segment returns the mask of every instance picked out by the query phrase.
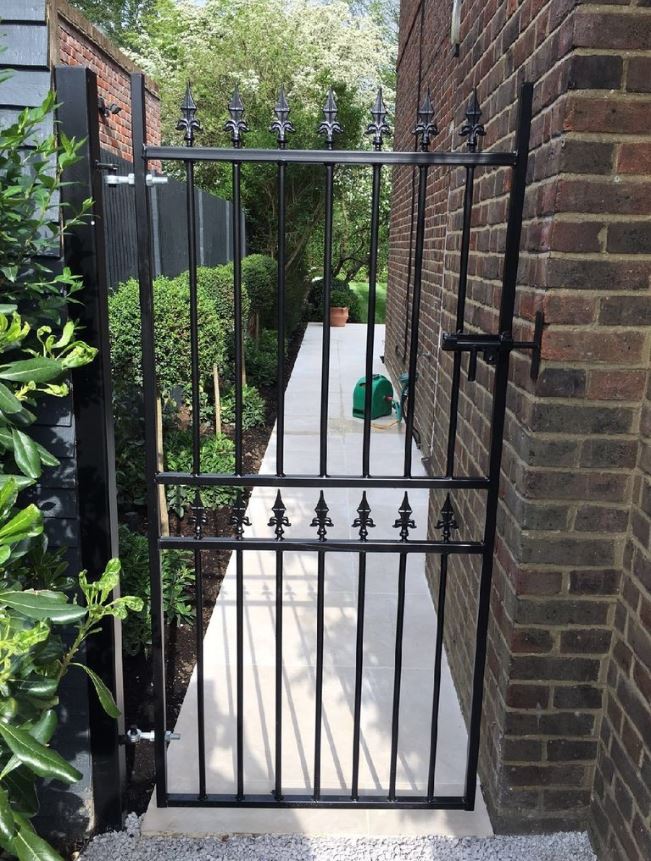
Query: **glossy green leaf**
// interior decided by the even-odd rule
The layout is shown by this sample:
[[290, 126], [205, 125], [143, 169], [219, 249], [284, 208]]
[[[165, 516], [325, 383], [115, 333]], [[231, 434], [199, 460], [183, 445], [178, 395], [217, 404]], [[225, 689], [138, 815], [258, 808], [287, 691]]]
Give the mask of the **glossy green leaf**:
[[7, 792], [4, 788], [0, 787], [0, 836], [6, 840], [12, 840], [16, 832], [16, 827], [14, 817], [9, 801], [9, 797]]
[[20, 511], [0, 528], [0, 542], [10, 544], [18, 542], [35, 536], [41, 534], [43, 529], [42, 516], [39, 510], [34, 504], [30, 504]]
[[25, 433], [14, 428], [12, 431], [13, 453], [16, 464], [21, 471], [27, 476], [34, 479], [38, 479], [42, 473], [41, 460], [36, 443]]
[[39, 809], [38, 798], [36, 793], [34, 777], [32, 773], [24, 766], [21, 765], [3, 778], [3, 782], [7, 789], [14, 809], [16, 811], [30, 817], [36, 815]]
[[62, 593], [49, 593], [42, 591], [25, 590], [0, 593], [0, 602], [6, 605], [29, 618], [39, 620], [50, 620], [55, 623], [64, 624], [78, 621], [86, 615], [86, 608], [76, 604], [68, 603], [65, 597], [63, 601], [58, 597], [52, 597]]
[[22, 404], [15, 396], [7, 386], [0, 382], [0, 409], [6, 414], [10, 415], [19, 411], [22, 409]]
[[55, 751], [47, 747], [30, 735], [28, 731], [0, 721], [0, 734], [14, 755], [33, 772], [41, 777], [57, 779], [67, 783], [74, 783], [81, 779], [81, 773], [63, 759], [63, 757]]
[[105, 712], [112, 718], [117, 719], [121, 713], [116, 704], [112, 694], [108, 688], [97, 674], [88, 667], [80, 663], [73, 663], [73, 665], [78, 667], [86, 672], [92, 682], [98, 697], [100, 703]]
[[53, 380], [62, 375], [62, 367], [59, 361], [45, 357], [17, 361], [0, 366], [0, 379], [18, 382], [26, 382], [45, 383]]
[[33, 827], [29, 821], [18, 814], [14, 816], [19, 829], [13, 841], [13, 845], [19, 861], [65, 861], [47, 842], [37, 835]]

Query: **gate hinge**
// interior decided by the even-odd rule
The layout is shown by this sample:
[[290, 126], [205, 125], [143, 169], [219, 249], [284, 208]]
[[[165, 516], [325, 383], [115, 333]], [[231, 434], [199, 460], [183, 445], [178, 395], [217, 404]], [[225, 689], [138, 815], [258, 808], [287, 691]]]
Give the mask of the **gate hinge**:
[[440, 349], [447, 351], [469, 353], [468, 376], [468, 381], [474, 381], [476, 377], [477, 357], [480, 352], [487, 364], [495, 364], [498, 355], [503, 352], [510, 352], [515, 349], [528, 349], [532, 351], [531, 358], [530, 378], [535, 381], [538, 377], [540, 367], [542, 336], [544, 321], [544, 316], [542, 312], [536, 312], [535, 316], [533, 341], [515, 341], [510, 334], [504, 333], [500, 335], [468, 334], [461, 332], [451, 333], [441, 332]]
[[[138, 727], [132, 726], [127, 731], [121, 738], [121, 742], [128, 745], [134, 745], [142, 741], [147, 741], [151, 742], [155, 741], [155, 731], [141, 731]], [[168, 730], [165, 733], [165, 741], [169, 743], [174, 740], [180, 740], [180, 734]]]

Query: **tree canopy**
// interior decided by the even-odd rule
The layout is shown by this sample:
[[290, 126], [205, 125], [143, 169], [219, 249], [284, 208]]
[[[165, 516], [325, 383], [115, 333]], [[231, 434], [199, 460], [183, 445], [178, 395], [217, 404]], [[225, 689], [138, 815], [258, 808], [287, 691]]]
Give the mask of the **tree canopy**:
[[[337, 148], [355, 148], [366, 145], [364, 134], [377, 87], [383, 85], [386, 103], [391, 104], [394, 95], [395, 41], [391, 34], [394, 0], [330, 0], [206, 0], [202, 6], [188, 0], [113, 0], [112, 5], [90, 0], [77, 0], [81, 6], [116, 6], [115, 21], [136, 21], [137, 39], [128, 35], [123, 37], [137, 63], [158, 82], [161, 94], [162, 131], [165, 142], [178, 142], [183, 138], [175, 129], [186, 84], [190, 80], [202, 128], [196, 142], [208, 146], [228, 146], [230, 137], [225, 130], [228, 98], [237, 85], [242, 96], [249, 132], [245, 137], [246, 147], [275, 147], [275, 136], [269, 129], [280, 86], [284, 87], [295, 132], [289, 139], [290, 148], [317, 148], [324, 145], [317, 132], [328, 87], [334, 87], [343, 132], [336, 139]], [[288, 260], [291, 265], [308, 253], [322, 221], [324, 193], [321, 168], [295, 165], [287, 171]], [[276, 240], [276, 193], [274, 165], [244, 165], [242, 171], [242, 200], [248, 217], [250, 250], [274, 255]], [[357, 183], [339, 169], [336, 224], [346, 228], [339, 238], [348, 246], [347, 236], [359, 246], [360, 233], [355, 224], [365, 207], [369, 184], [365, 179]], [[204, 162], [196, 168], [198, 185], [227, 198], [231, 192], [231, 174], [228, 165]], [[349, 256], [345, 247], [334, 252], [341, 257]]]

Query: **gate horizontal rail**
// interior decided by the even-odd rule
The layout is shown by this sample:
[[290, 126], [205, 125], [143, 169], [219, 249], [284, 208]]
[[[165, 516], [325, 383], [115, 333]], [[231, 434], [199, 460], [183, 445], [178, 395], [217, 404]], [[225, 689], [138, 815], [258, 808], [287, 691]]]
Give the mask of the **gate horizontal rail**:
[[[195, 133], [201, 130], [189, 85], [177, 129], [184, 133], [185, 147], [147, 145], [144, 75], [132, 75], [134, 177], [142, 328], [143, 382], [155, 704], [156, 801], [159, 806], [443, 809], [472, 810], [475, 802], [489, 608], [510, 355], [512, 348], [539, 348], [539, 342], [514, 342], [512, 331], [531, 119], [532, 85], [522, 85], [513, 151], [480, 153], [478, 143], [485, 133], [476, 93], [472, 96], [460, 134], [466, 141], [466, 150], [430, 153], [431, 141], [438, 132], [429, 91], [417, 113], [415, 152], [388, 152], [381, 149], [389, 128], [380, 90], [371, 113], [372, 150], [334, 150], [334, 136], [341, 131], [334, 93], [329, 91], [318, 132], [325, 137], [325, 150], [291, 150], [286, 136], [293, 131], [286, 96], [281, 88], [271, 130], [276, 132], [277, 150], [243, 149], [244, 107], [237, 89], [229, 103], [231, 148], [194, 147]], [[197, 793], [169, 792], [167, 771], [164, 624], [160, 552], [172, 549], [191, 550], [194, 560], [197, 619], [203, 611], [202, 551], [234, 550], [236, 592], [234, 713], [236, 722], [232, 795], [208, 792], [202, 625], [196, 624]], [[146, 179], [149, 160], [182, 162], [186, 173], [191, 369], [192, 463], [187, 472], [159, 471], [156, 435], [156, 380], [149, 192]], [[318, 474], [285, 474], [285, 292], [287, 167], [303, 164], [323, 168], [323, 332], [321, 349]], [[232, 474], [203, 473], [201, 469], [200, 393], [197, 286], [197, 246], [194, 166], [201, 161], [231, 164], [233, 201], [233, 322], [235, 397], [234, 469]], [[330, 372], [330, 298], [334, 280], [332, 269], [335, 169], [338, 165], [372, 170], [368, 267], [369, 291], [365, 357], [365, 393], [360, 475], [330, 475], [328, 428]], [[243, 362], [241, 172], [243, 164], [276, 165], [277, 261], [276, 474], [243, 474]], [[428, 199], [428, 181], [435, 168], [464, 168], [463, 196], [455, 331], [441, 345], [453, 351], [445, 475], [414, 477], [412, 469], [415, 403], [418, 386], [419, 332]], [[398, 166], [412, 167], [412, 206], [403, 362], [407, 364], [408, 375], [402, 475], [370, 475], [371, 408], [382, 169]], [[289, 788], [283, 782], [283, 620], [284, 556], [298, 551], [317, 555], [313, 792]], [[349, 793], [322, 791], [321, 761], [323, 705], [326, 559], [329, 553], [354, 553], [358, 558], [351, 776]], [[435, 794], [446, 588], [450, 556], [481, 557], [463, 793], [456, 795]], [[275, 632], [273, 789], [267, 794], [247, 793], [244, 763], [246, 700], [244, 692], [244, 556], [261, 549], [275, 553]], [[399, 791], [397, 779], [408, 556], [415, 554], [437, 554], [439, 575], [436, 630], [433, 634], [433, 689], [426, 747], [427, 790], [414, 795]], [[362, 686], [365, 663], [364, 624], [368, 554], [394, 554], [398, 561], [392, 703], [390, 719], [388, 786], [383, 794], [371, 794], [360, 782]], [[493, 168], [510, 168], [511, 176], [497, 333], [481, 335], [464, 332], [475, 171]], [[485, 475], [456, 476], [456, 452], [462, 353], [470, 352], [469, 380], [472, 384], [479, 351], [494, 368], [488, 468]], [[160, 486], [188, 485], [194, 488], [194, 536], [160, 536], [159, 527]], [[326, 536], [332, 526], [323, 490], [359, 488], [363, 493], [352, 527], [359, 530], [359, 539], [333, 539]], [[482, 541], [452, 541], [452, 535], [459, 527], [449, 491], [486, 491]], [[394, 540], [368, 540], [369, 529], [375, 525], [365, 491], [372, 488], [404, 491], [394, 528], [400, 532]], [[201, 489], [212, 485], [237, 489], [231, 512], [232, 536], [206, 536]], [[320, 489], [312, 525], [317, 538], [290, 538], [285, 533], [291, 525], [280, 489]], [[408, 493], [418, 488], [448, 492], [434, 529], [442, 539], [410, 539], [414, 524]], [[249, 520], [243, 488], [278, 488], [268, 527], [274, 527], [275, 538], [246, 537]]]
[[490, 488], [490, 479], [483, 477], [424, 477], [331, 475], [325, 476], [253, 474], [234, 475], [230, 474], [204, 473], [162, 472], [154, 476], [157, 482], [164, 485], [270, 487], [277, 488], [290, 487], [337, 488], [384, 488], [448, 490], [486, 490]]
[[192, 147], [191, 149], [167, 146], [142, 146], [142, 157], [149, 160], [163, 160], [190, 162], [202, 161], [225, 162], [238, 164], [252, 162], [258, 163], [331, 165], [388, 166], [408, 165], [424, 167], [446, 166], [513, 167], [517, 162], [517, 152], [434, 152], [327, 150], [271, 150], [255, 149], [234, 151], [229, 149]]
[[251, 538], [232, 538], [205, 536], [199, 538], [178, 536], [160, 537], [158, 544], [161, 549], [193, 549], [198, 547], [206, 550], [269, 551], [282, 552], [301, 551], [326, 553], [392, 553], [409, 554], [418, 553], [481, 554], [485, 549], [484, 542], [452, 542], [412, 539], [396, 544], [396, 540], [366, 540], [362, 542], [358, 539], [328, 539], [326, 543], [317, 539], [307, 540], [283, 538], [281, 548], [277, 539]]

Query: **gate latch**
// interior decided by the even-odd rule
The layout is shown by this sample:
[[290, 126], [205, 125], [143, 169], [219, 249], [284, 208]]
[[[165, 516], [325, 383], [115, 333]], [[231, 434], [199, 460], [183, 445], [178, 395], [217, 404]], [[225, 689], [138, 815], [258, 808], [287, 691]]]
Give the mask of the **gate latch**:
[[[151, 742], [155, 741], [155, 731], [143, 731], [135, 726], [131, 726], [122, 738], [123, 742], [128, 745], [135, 745], [142, 741], [147, 741]], [[169, 743], [174, 740], [180, 740], [180, 734], [168, 730], [165, 733], [165, 741]]]
[[441, 333], [440, 346], [442, 350], [454, 352], [469, 352], [468, 381], [474, 381], [476, 377], [477, 357], [480, 352], [487, 364], [495, 364], [498, 354], [516, 349], [531, 349], [531, 357], [530, 378], [535, 381], [538, 377], [540, 367], [542, 336], [544, 321], [543, 312], [536, 312], [534, 326], [534, 336], [532, 341], [514, 341], [510, 334], [493, 335], [457, 333]]

